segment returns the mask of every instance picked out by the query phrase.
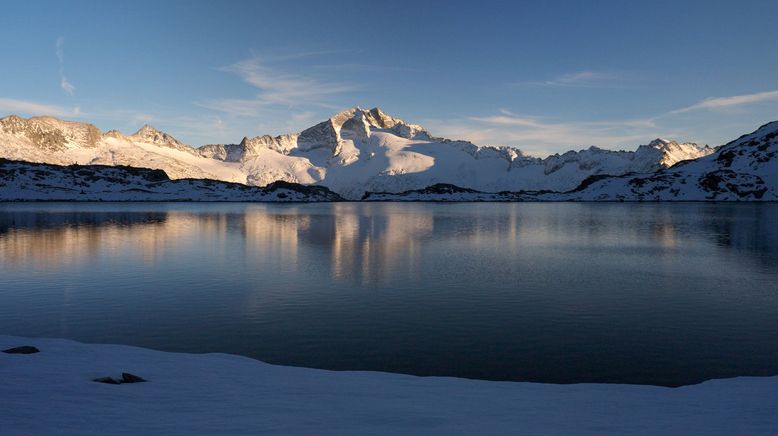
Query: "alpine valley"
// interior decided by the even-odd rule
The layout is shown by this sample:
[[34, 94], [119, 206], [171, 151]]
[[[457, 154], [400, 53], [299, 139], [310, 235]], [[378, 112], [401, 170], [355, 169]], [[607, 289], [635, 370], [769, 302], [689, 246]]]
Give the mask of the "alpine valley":
[[407, 123], [376, 108], [368, 110], [353, 107], [299, 133], [245, 138], [237, 144], [210, 144], [195, 148], [147, 125], [130, 136], [114, 130], [103, 133], [94, 125], [43, 116], [26, 119], [13, 115], [0, 119], [0, 200], [85, 200], [300, 201], [368, 200], [379, 201], [664, 201], [672, 200], [715, 201], [778, 201], [778, 122], [773, 122], [718, 148], [658, 139], [631, 151], [611, 151], [595, 147], [542, 158], [527, 156], [514, 147], [479, 146], [469, 142], [435, 137], [420, 125]]

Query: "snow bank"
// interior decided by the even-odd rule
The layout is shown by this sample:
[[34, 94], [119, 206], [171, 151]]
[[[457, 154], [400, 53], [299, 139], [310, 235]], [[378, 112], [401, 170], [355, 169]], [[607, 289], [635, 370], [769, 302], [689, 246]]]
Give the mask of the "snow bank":
[[[678, 389], [648, 386], [591, 384], [561, 385], [483, 381], [364, 372], [336, 372], [271, 365], [243, 357], [220, 354], [176, 354], [125, 346], [84, 344], [62, 339], [40, 339], [0, 336], [0, 350], [22, 345], [36, 345], [42, 352], [28, 355], [0, 353], [0, 433], [5, 434], [189, 434], [193, 433], [248, 434], [282, 433], [299, 434], [527, 434], [584, 434], [588, 433], [649, 434], [778, 434], [778, 377], [717, 380]], [[149, 380], [145, 383], [113, 385], [92, 382], [96, 377], [117, 376], [126, 371]]]

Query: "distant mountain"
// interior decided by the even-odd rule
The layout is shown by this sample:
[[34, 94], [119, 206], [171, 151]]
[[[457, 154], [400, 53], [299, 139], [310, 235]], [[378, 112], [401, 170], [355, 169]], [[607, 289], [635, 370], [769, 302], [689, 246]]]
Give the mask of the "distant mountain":
[[11, 115], [0, 120], [0, 158], [61, 165], [84, 164], [120, 165], [164, 170], [172, 179], [187, 178], [206, 178], [241, 183], [245, 182], [245, 176], [237, 166], [233, 167], [200, 156], [196, 150], [176, 140], [171, 136], [146, 126], [134, 134], [127, 136], [114, 130], [101, 134], [99, 130], [91, 124], [62, 121], [52, 117], [34, 117], [26, 119]]
[[540, 199], [559, 200], [647, 200], [666, 201], [670, 200], [713, 201], [778, 201], [778, 120], [762, 126], [754, 132], [743, 136], [721, 147], [713, 154], [694, 160], [680, 162], [669, 168], [654, 173], [617, 176], [596, 176], [587, 180], [572, 192], [561, 194], [547, 194], [539, 196]]
[[186, 179], [170, 180], [163, 170], [157, 170], [122, 166], [80, 165], [65, 166], [0, 159], [0, 201], [23, 201], [46, 200], [75, 201], [247, 201], [270, 202], [306, 202], [339, 201], [341, 197], [325, 188], [317, 186], [306, 186], [280, 181], [264, 187], [247, 186], [242, 184], [200, 179]]
[[544, 191], [494, 192], [482, 192], [451, 185], [435, 185], [425, 188], [396, 193], [384, 192], [367, 192], [362, 199], [369, 201], [778, 201], [778, 120], [762, 126], [754, 132], [743, 136], [719, 148], [712, 154], [693, 160], [680, 161], [671, 167], [652, 172], [634, 173], [617, 176], [603, 174], [590, 176], [575, 189], [565, 192]]
[[214, 144], [193, 148], [147, 125], [128, 137], [114, 130], [103, 134], [92, 124], [63, 121], [50, 117], [21, 118], [13, 115], [0, 119], [0, 158], [64, 165], [75, 164], [120, 165], [164, 170], [171, 179], [204, 178], [262, 186], [278, 180], [302, 184], [326, 186], [348, 199], [360, 199], [366, 191], [396, 193], [424, 188], [436, 184], [454, 184], [470, 189], [490, 192], [540, 190], [566, 191], [574, 189], [590, 176], [653, 172], [667, 168], [680, 161], [705, 156], [713, 152], [710, 147], [657, 139], [632, 151], [610, 151], [594, 147], [541, 159], [524, 155], [519, 149], [508, 147], [478, 146], [469, 142], [434, 137], [422, 127], [386, 114], [378, 108], [367, 110], [351, 108], [299, 133], [245, 138], [239, 144]]

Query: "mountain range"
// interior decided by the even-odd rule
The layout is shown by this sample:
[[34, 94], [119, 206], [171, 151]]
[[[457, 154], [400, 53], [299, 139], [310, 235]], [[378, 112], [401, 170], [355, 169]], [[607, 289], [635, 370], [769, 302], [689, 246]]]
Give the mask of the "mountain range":
[[[558, 200], [695, 200], [776, 199], [775, 135], [778, 125], [774, 122], [717, 149], [704, 145], [656, 139], [631, 151], [612, 151], [595, 147], [542, 158], [527, 156], [517, 148], [502, 146], [479, 146], [470, 142], [436, 137], [420, 126], [389, 115], [378, 109], [351, 108], [298, 133], [275, 136], [246, 137], [236, 144], [210, 144], [195, 148], [147, 125], [130, 136], [114, 130], [103, 133], [92, 124], [62, 120], [47, 116], [24, 118], [13, 115], [0, 119], [0, 158], [5, 158], [6, 177], [0, 181], [20, 193], [36, 189], [27, 183], [25, 190], [8, 177], [10, 165], [17, 170], [27, 163], [49, 164], [45, 171], [56, 171], [57, 166], [96, 166], [99, 175], [107, 171], [106, 165], [161, 170], [180, 198], [201, 198], [200, 194], [185, 196], [174, 180], [208, 179], [223, 182], [260, 187], [279, 181], [302, 185], [314, 185], [329, 188], [323, 199], [378, 200], [429, 199]], [[64, 174], [57, 190], [75, 189]], [[133, 189], [125, 184], [120, 190]]]

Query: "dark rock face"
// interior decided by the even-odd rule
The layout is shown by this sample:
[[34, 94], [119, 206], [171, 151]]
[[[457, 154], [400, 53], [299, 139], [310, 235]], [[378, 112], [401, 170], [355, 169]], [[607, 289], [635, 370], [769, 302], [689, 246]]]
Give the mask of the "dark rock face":
[[483, 192], [472, 189], [460, 187], [456, 185], [443, 183], [438, 183], [422, 189], [409, 190], [398, 193], [382, 192], [367, 192], [363, 195], [362, 200], [366, 200], [377, 195], [391, 195], [399, 198], [415, 194], [425, 195], [430, 194], [463, 194], [461, 193], [470, 194], [479, 194]]
[[578, 192], [582, 191], [588, 187], [596, 182], [613, 176], [599, 174], [597, 175], [593, 175], [588, 177], [581, 182], [578, 187], [569, 192]]
[[326, 148], [334, 153], [340, 140], [340, 136], [332, 120], [330, 119], [305, 130], [300, 133], [298, 139], [298, 147], [300, 150], [307, 151], [319, 148]]
[[473, 189], [465, 188], [460, 187], [456, 185], [443, 183], [439, 183], [430, 186], [418, 191], [418, 192], [432, 194], [442, 194], [465, 193], [479, 193], [479, 191]]
[[285, 189], [301, 193], [310, 196], [320, 197], [328, 199], [330, 201], [343, 201], [342, 197], [336, 193], [323, 186], [307, 185], [303, 185], [280, 180], [271, 183], [262, 189], [264, 189], [269, 192], [274, 192], [280, 189]]
[[764, 180], [758, 176], [750, 174], [737, 173], [729, 170], [720, 170], [704, 174], [699, 180], [698, 183], [702, 189], [712, 194], [711, 199], [715, 199], [715, 196], [722, 193], [731, 192], [736, 194], [739, 198], [750, 199], [761, 199], [767, 191]]
[[3, 353], [12, 354], [32, 354], [40, 352], [40, 350], [33, 346], [21, 346], [12, 348], [4, 350], [3, 349]]

